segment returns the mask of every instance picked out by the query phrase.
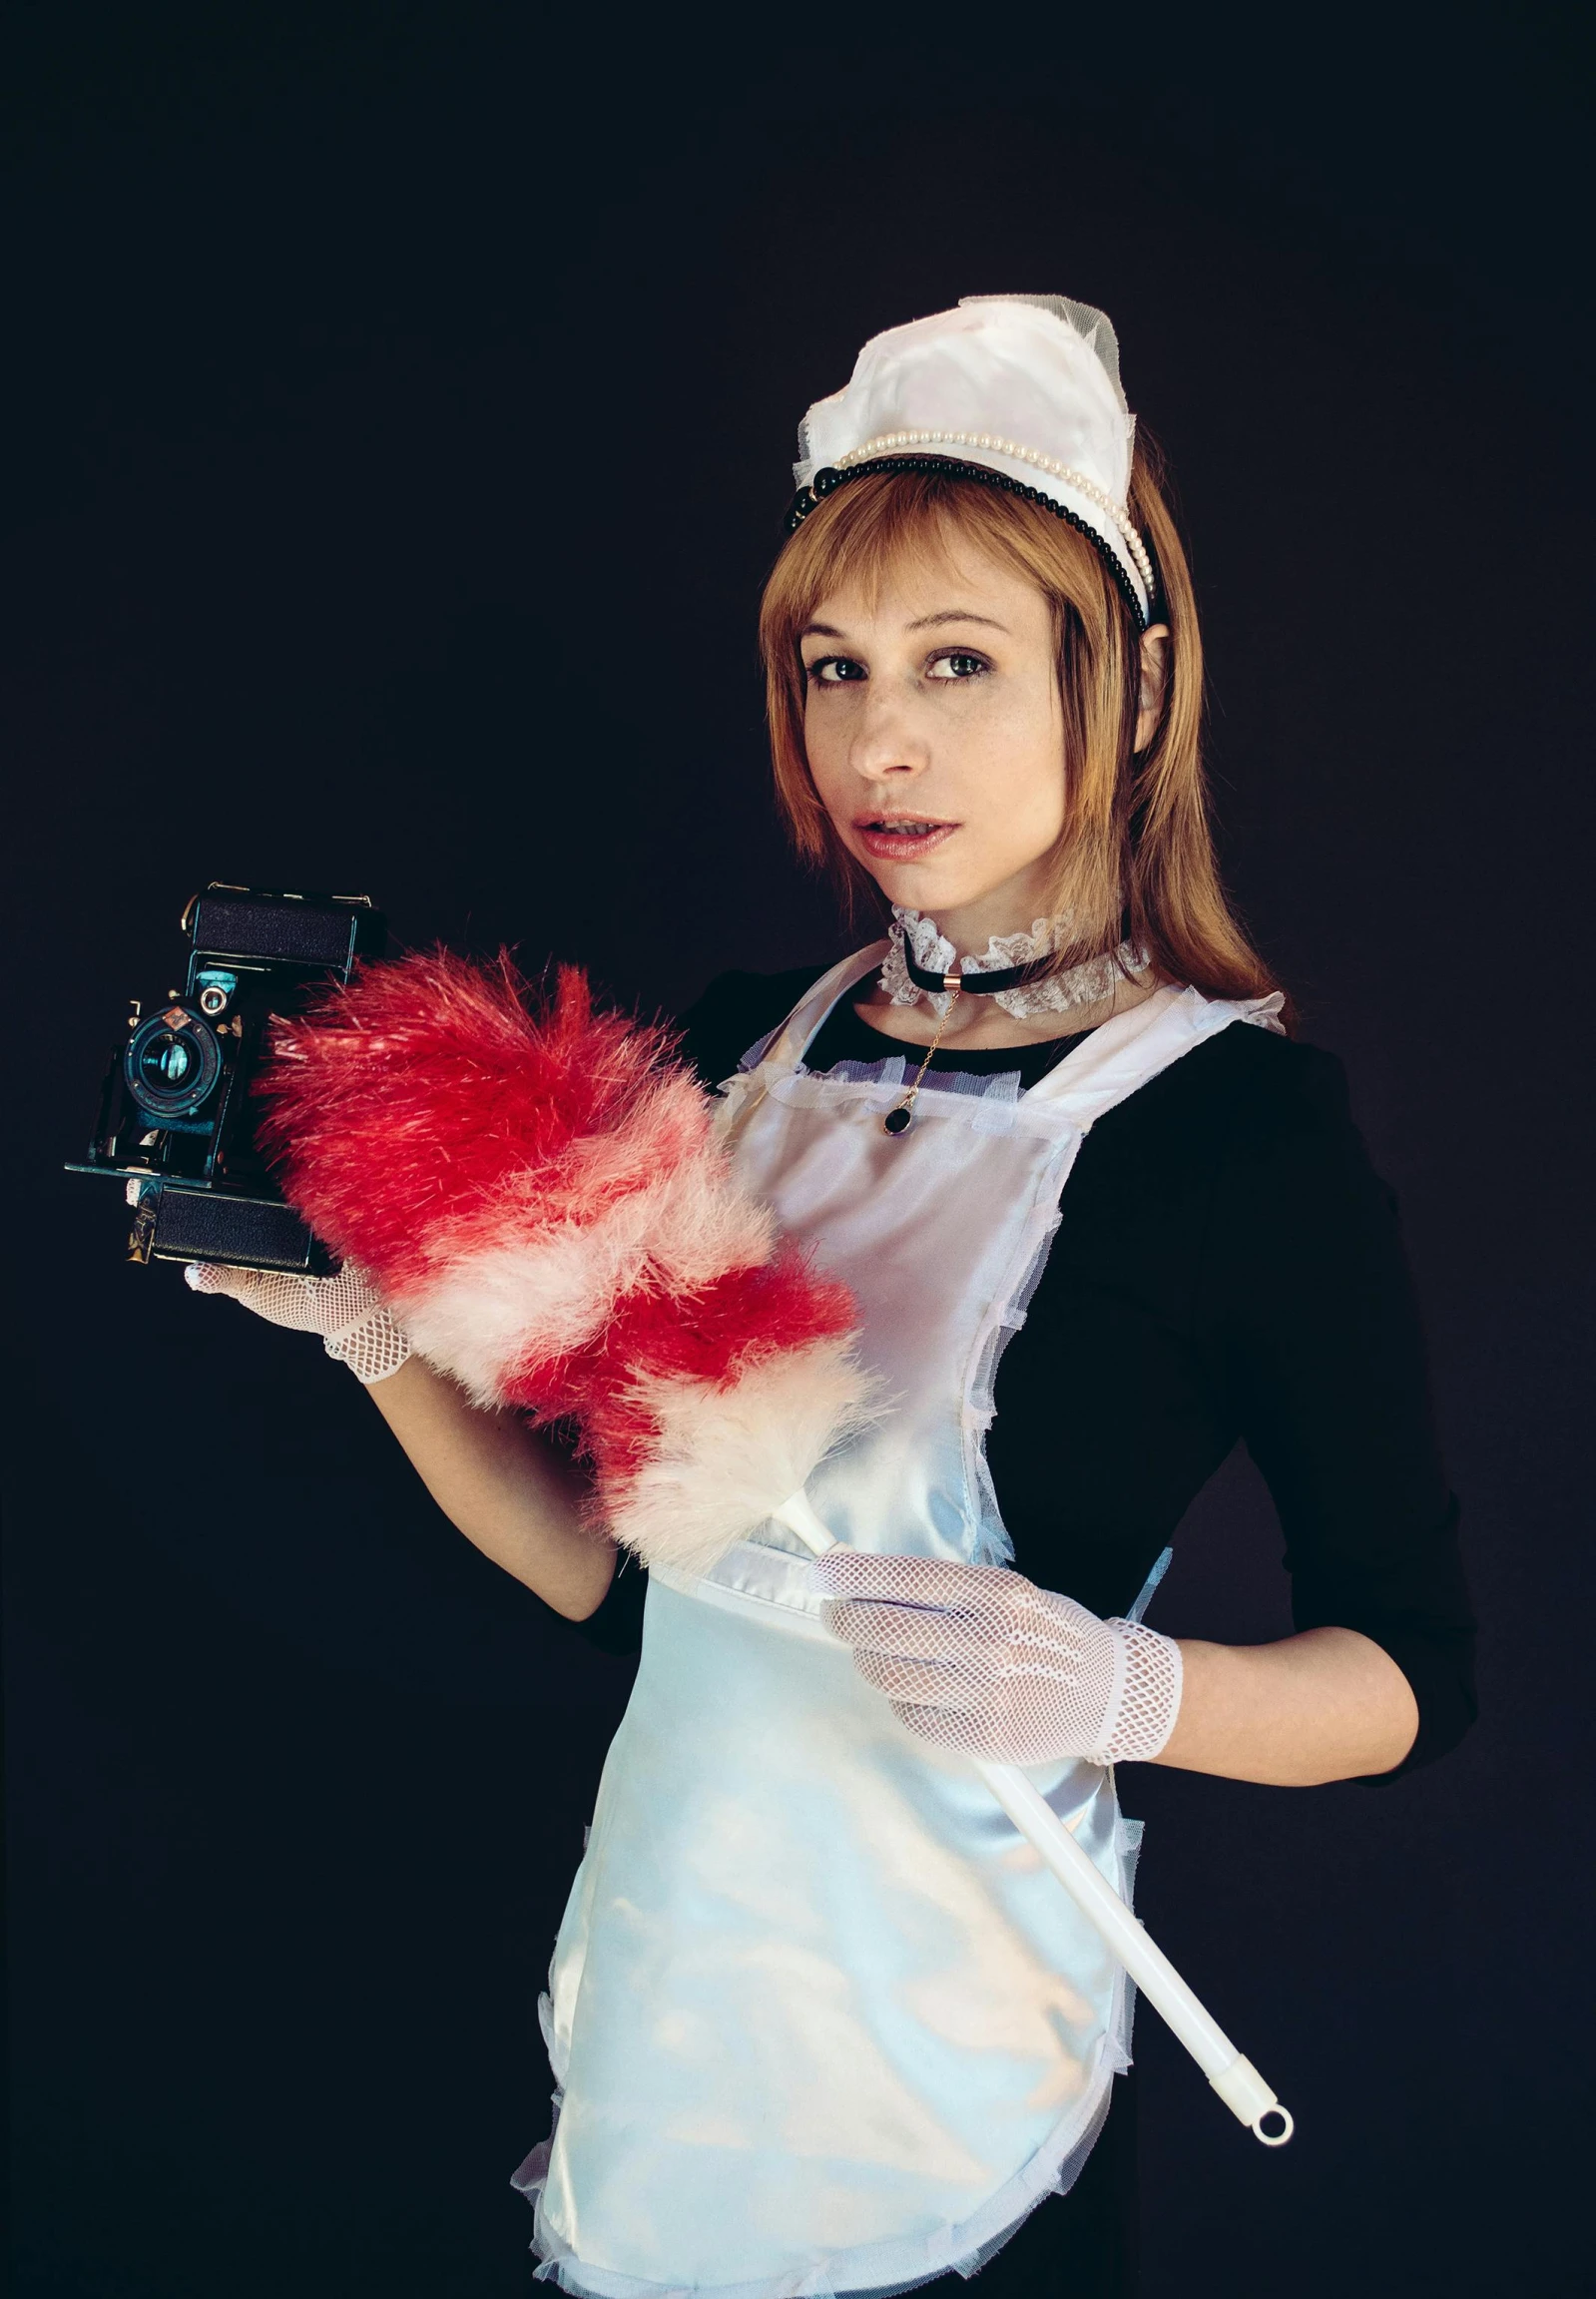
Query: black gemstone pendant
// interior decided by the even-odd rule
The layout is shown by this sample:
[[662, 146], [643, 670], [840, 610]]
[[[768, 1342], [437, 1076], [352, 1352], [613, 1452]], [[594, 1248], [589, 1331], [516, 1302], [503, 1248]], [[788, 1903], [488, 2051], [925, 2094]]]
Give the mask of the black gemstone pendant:
[[898, 1135], [908, 1130], [912, 1122], [912, 1111], [906, 1106], [898, 1106], [886, 1113], [882, 1120], [883, 1130], [891, 1135]]

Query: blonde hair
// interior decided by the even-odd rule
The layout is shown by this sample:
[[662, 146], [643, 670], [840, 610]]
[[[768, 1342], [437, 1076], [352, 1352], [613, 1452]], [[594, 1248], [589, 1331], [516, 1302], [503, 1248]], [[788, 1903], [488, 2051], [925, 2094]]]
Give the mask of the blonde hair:
[[901, 553], [925, 557], [962, 538], [1023, 575], [1045, 593], [1053, 613], [1065, 734], [1066, 812], [1052, 860], [1050, 914], [1068, 916], [1074, 930], [1057, 955], [1060, 967], [1115, 947], [1122, 938], [1147, 951], [1156, 977], [1225, 997], [1261, 995], [1276, 986], [1230, 907], [1218, 873], [1201, 756], [1202, 652], [1190, 572], [1148, 448], [1139, 437], [1130, 490], [1130, 513], [1150, 546], [1160, 579], [1159, 616], [1170, 628], [1164, 698], [1157, 731], [1145, 753], [1134, 750], [1141, 681], [1138, 621], [1094, 544], [1045, 508], [953, 473], [914, 471], [867, 474], [838, 487], [808, 514], [777, 559], [764, 593], [760, 629], [778, 804], [800, 857], [835, 868], [850, 894], [876, 888], [836, 838], [809, 776], [803, 741], [805, 685], [798, 638], [825, 596], [854, 582], [872, 591]]

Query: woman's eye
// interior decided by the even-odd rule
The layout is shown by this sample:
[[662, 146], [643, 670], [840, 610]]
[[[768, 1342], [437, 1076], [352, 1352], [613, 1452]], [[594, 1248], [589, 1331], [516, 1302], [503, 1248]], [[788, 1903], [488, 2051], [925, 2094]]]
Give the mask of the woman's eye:
[[984, 658], [974, 654], [959, 652], [951, 652], [934, 658], [927, 668], [927, 675], [934, 678], [958, 681], [983, 675], [989, 667]]
[[862, 665], [849, 658], [822, 658], [807, 666], [807, 676], [811, 683], [822, 684], [854, 683], [866, 676]]

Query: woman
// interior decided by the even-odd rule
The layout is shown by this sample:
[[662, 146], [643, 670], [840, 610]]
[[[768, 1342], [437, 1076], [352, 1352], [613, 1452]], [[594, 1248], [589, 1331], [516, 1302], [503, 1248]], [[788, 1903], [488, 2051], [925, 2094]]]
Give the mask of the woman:
[[[354, 1368], [452, 1521], [597, 1643], [644, 1654], [557, 1950], [546, 2026], [565, 2104], [557, 2132], [522, 2167], [546, 2275], [598, 2299], [691, 2290], [768, 2294], [938, 2287], [983, 2266], [989, 2292], [1126, 2293], [1135, 2287], [1127, 2010], [1120, 1979], [972, 1778], [970, 1755], [1021, 1764], [1127, 1892], [1137, 1831], [1119, 1819], [1111, 1766], [1134, 1759], [1279, 1785], [1393, 1778], [1452, 1745], [1472, 1718], [1470, 1621], [1392, 1207], [1350, 1122], [1338, 1064], [1282, 1031], [1284, 1000], [1227, 910], [1214, 865], [1199, 764], [1201, 645], [1181, 547], [1124, 401], [1108, 321], [1060, 297], [987, 297], [874, 339], [844, 390], [809, 411], [792, 523], [762, 614], [778, 795], [798, 847], [892, 905], [888, 938], [821, 975], [723, 976], [683, 1024], [747, 1180], [856, 1297], [883, 1411], [810, 1479], [811, 1497], [846, 1549], [812, 1569], [767, 1535], [699, 1584], [656, 1586], [582, 1525], [579, 1473], [520, 1423], [483, 1416], [419, 1361], [357, 1278], [305, 1283], [197, 1272], [196, 1283], [316, 1331]], [[1285, 1530], [1297, 1633], [1261, 1648], [1167, 1639], [1139, 1620], [1177, 1521], [1240, 1437], [1269, 1480]]]

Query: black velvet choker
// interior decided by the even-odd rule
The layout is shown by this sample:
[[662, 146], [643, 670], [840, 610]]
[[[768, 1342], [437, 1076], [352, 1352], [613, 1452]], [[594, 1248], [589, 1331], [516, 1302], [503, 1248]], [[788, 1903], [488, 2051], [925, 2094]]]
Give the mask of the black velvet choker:
[[943, 974], [926, 969], [914, 959], [907, 935], [897, 928], [905, 969], [911, 982], [922, 992], [945, 993], [956, 989], [968, 994], [992, 995], [1012, 991], [1041, 978], [1056, 968], [1056, 960], [1048, 956], [1008, 968]]

